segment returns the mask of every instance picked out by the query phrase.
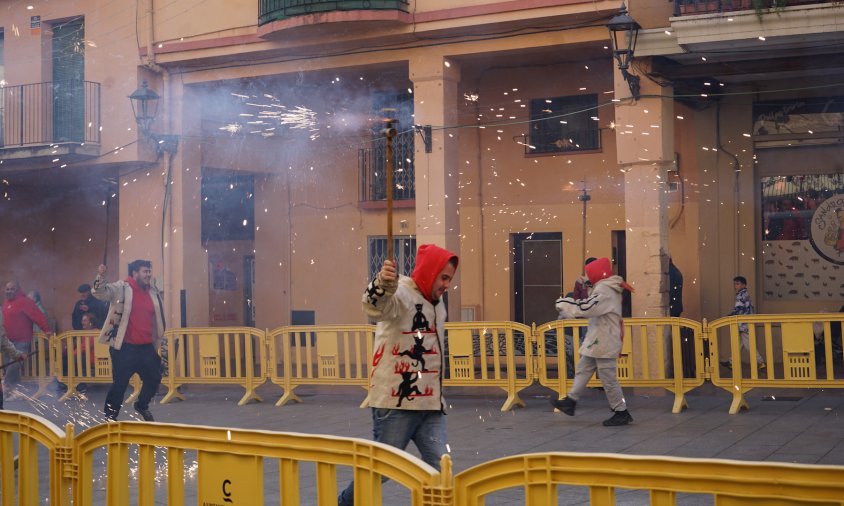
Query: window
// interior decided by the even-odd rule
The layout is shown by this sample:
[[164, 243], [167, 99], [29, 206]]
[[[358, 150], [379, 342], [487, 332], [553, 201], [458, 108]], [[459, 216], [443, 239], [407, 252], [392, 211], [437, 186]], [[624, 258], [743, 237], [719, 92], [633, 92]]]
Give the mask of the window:
[[[397, 120], [395, 126], [398, 133], [392, 140], [392, 159], [393, 199], [398, 200], [413, 200], [415, 196], [414, 146], [413, 113], [413, 97], [409, 94], [378, 92], [373, 97], [372, 117], [379, 117], [384, 115], [383, 109], [393, 109], [393, 118]], [[359, 163], [361, 176], [360, 201], [386, 200], [386, 140], [381, 131], [384, 126], [382, 122], [375, 122], [371, 131], [371, 147], [359, 150]]]
[[[397, 263], [399, 274], [410, 276], [415, 265], [416, 245], [416, 238], [411, 236], [393, 237], [393, 254]], [[368, 273], [368, 281], [374, 279], [387, 257], [387, 238], [383, 236], [369, 236], [368, 256], [369, 260]]]
[[597, 95], [592, 94], [552, 98], [532, 99], [530, 106], [530, 133], [526, 148], [526, 154], [566, 152], [596, 150], [601, 148], [599, 124], [597, 114]]
[[761, 177], [762, 209], [762, 246], [764, 299], [769, 300], [841, 300], [841, 280], [836, 279], [836, 273], [844, 263], [844, 174], [825, 174]]
[[201, 189], [202, 201], [201, 205], [202, 241], [227, 240], [254, 240], [254, 179], [252, 175], [222, 176], [213, 176], [203, 175]]

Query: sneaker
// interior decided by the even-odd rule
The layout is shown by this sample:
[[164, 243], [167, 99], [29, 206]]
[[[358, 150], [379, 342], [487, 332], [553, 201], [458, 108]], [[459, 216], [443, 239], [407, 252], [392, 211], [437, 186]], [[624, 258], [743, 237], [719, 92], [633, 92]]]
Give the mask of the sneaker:
[[767, 367], [766, 363], [764, 362], [760, 362], [758, 365], [758, 370], [765, 370]]
[[558, 400], [551, 400], [551, 403], [553, 406], [569, 416], [575, 415], [576, 401], [568, 397]]
[[718, 362], [721, 366], [731, 370], [732, 369], [732, 365], [731, 361], [727, 360], [723, 361]]
[[605, 426], [619, 426], [626, 425], [633, 421], [632, 417], [627, 410], [622, 411], [615, 411], [612, 417], [604, 421], [603, 424]]
[[144, 421], [151, 422], [155, 421], [152, 412], [147, 408], [143, 408], [139, 407], [139, 403], [137, 401], [132, 405], [137, 413], [140, 414]]

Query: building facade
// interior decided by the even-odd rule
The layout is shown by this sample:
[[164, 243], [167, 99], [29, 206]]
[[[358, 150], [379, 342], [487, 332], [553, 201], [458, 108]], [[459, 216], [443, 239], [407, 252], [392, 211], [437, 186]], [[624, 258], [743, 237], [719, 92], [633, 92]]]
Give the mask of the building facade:
[[[137, 6], [96, 0], [54, 3], [34, 0], [29, 5], [2, 1], [3, 146], [1, 151], [3, 274], [41, 292], [67, 329], [76, 285], [91, 278], [103, 260], [117, 277], [134, 258], [149, 258], [165, 292], [169, 321], [189, 326], [359, 323], [365, 320], [358, 303], [362, 289], [385, 257], [387, 244], [386, 171], [392, 167], [394, 255], [406, 272], [412, 267], [415, 245], [431, 241], [460, 253], [461, 265], [448, 301], [452, 319], [546, 321], [555, 318], [553, 300], [572, 288], [586, 256], [610, 256], [636, 290], [628, 307], [633, 316], [666, 316], [668, 256], [684, 274], [684, 317], [714, 319], [727, 313], [733, 304], [732, 277], [746, 276], [759, 312], [837, 311], [844, 300], [843, 212], [844, 72], [844, 7], [839, 3], [790, 1], [775, 7], [706, 2], [633, 2], [629, 14], [642, 26], [626, 76], [615, 62], [606, 23], [619, 13], [619, 3], [563, 0], [497, 1], [419, 1], [224, 0], [187, 2], [141, 1]], [[159, 96], [156, 114], [140, 127], [128, 97], [145, 84]], [[396, 129], [387, 164], [386, 120]]]

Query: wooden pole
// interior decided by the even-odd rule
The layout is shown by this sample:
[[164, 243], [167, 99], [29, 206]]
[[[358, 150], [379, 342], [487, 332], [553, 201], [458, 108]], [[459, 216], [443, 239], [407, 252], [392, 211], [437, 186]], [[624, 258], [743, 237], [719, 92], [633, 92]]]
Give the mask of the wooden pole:
[[392, 155], [392, 140], [397, 131], [392, 126], [393, 121], [388, 119], [386, 128], [382, 129], [386, 142], [385, 170], [386, 172], [386, 206], [387, 214], [387, 259], [394, 260], [393, 241], [393, 178]]

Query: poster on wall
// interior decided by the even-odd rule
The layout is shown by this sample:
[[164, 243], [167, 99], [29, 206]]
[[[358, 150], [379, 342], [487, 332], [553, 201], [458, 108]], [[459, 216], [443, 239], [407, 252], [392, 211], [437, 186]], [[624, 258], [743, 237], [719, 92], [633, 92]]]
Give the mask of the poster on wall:
[[762, 177], [762, 247], [764, 299], [769, 300], [798, 300], [839, 301], [844, 299], [844, 174], [824, 174], [816, 175]]

